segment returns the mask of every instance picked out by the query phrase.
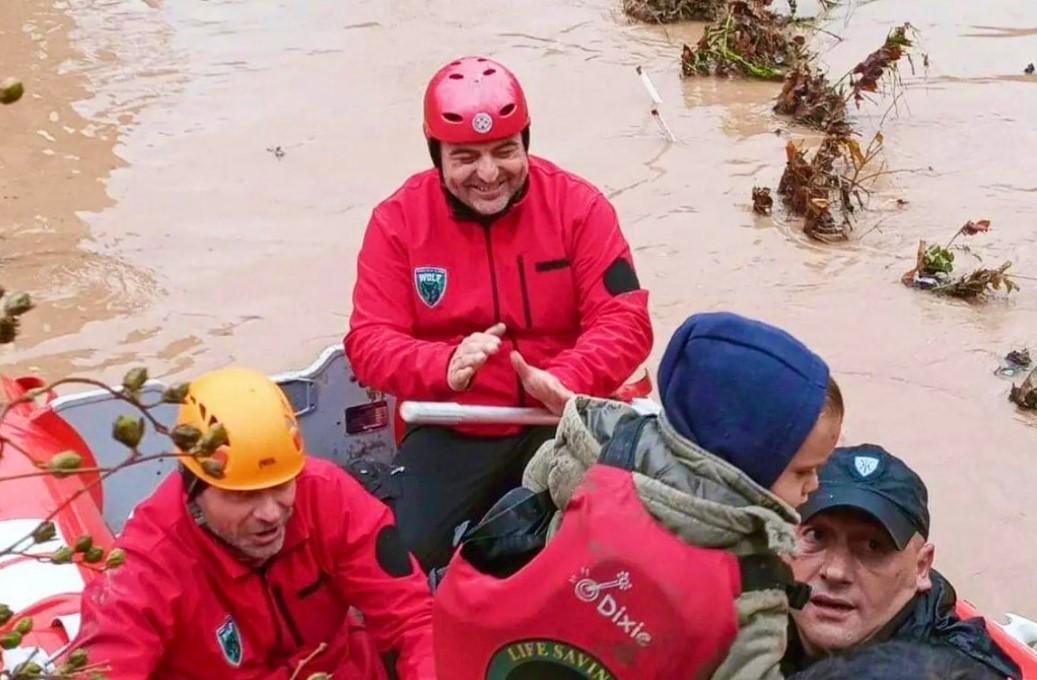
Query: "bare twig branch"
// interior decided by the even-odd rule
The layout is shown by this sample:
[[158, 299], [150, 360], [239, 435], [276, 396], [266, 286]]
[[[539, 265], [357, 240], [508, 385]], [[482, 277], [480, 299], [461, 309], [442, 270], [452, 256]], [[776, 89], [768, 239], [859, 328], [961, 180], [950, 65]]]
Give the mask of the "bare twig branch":
[[327, 648], [327, 643], [323, 642], [318, 645], [318, 646], [312, 653], [300, 661], [298, 665], [288, 680], [296, 680], [306, 665]]

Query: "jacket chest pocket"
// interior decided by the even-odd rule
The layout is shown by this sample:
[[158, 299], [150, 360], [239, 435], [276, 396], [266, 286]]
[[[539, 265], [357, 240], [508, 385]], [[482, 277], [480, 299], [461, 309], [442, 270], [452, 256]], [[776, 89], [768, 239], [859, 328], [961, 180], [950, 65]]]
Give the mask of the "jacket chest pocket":
[[523, 327], [539, 334], [567, 333], [579, 327], [579, 310], [571, 262], [567, 256], [551, 257], [542, 257], [537, 254], [522, 254], [517, 256], [516, 262], [518, 290], [520, 295]]
[[331, 586], [331, 578], [325, 571], [318, 569], [300, 578], [293, 579], [288, 583], [271, 584], [271, 594], [281, 612], [286, 627], [293, 643], [297, 646], [309, 647], [329, 639], [342, 626], [347, 609], [340, 601], [338, 595]]

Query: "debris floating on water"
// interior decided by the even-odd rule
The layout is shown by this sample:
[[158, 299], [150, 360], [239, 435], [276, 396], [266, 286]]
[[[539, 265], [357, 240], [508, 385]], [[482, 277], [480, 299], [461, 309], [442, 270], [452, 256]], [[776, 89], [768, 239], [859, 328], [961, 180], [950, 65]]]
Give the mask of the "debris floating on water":
[[274, 147], [268, 147], [266, 150], [271, 153], [279, 160], [285, 156], [285, 152], [283, 148], [279, 145]]
[[768, 187], [760, 187], [754, 186], [752, 190], [753, 211], [758, 214], [767, 215], [771, 214], [774, 200], [771, 195], [771, 189]]
[[826, 76], [823, 72], [809, 65], [804, 64], [792, 70], [786, 75], [783, 86], [773, 110], [777, 113], [790, 116], [796, 121], [808, 126], [824, 130], [834, 121], [844, 121], [846, 112], [844, 95], [830, 85]]
[[663, 117], [659, 107], [662, 104], [662, 100], [649, 76], [642, 66], [637, 66], [636, 70], [652, 102], [652, 106], [650, 112], [663, 133], [671, 143], [676, 142], [676, 137]]
[[1034, 74], [1035, 70], [1035, 66], [1034, 63], [1030, 63], [1024, 70], [1024, 73], [1029, 74], [1027, 75]]
[[877, 92], [880, 81], [889, 79], [894, 88], [900, 83], [897, 65], [901, 58], [908, 55], [913, 43], [909, 35], [917, 32], [908, 21], [890, 31], [881, 47], [871, 53], [833, 85], [820, 69], [805, 61], [787, 73], [781, 92], [774, 107], [776, 113], [792, 116], [796, 121], [814, 128], [846, 136], [852, 132], [852, 127], [847, 120], [847, 106], [852, 99], [858, 107], [865, 99], [865, 93]]
[[660, 24], [691, 20], [698, 21], [711, 21], [717, 18], [725, 4], [726, 0], [624, 0], [622, 5], [624, 13], [633, 18], [644, 22]]
[[901, 279], [903, 284], [939, 294], [962, 298], [977, 298], [1003, 288], [1007, 294], [1019, 289], [1019, 286], [1006, 271], [1012, 266], [1012, 261], [1006, 261], [998, 268], [989, 268], [981, 267], [963, 276], [953, 277], [955, 255], [951, 248], [953, 242], [960, 236], [969, 236], [990, 230], [990, 220], [969, 221], [959, 228], [944, 247], [937, 244], [928, 245], [924, 240], [919, 241], [915, 267], [904, 274]]
[[1020, 350], [1014, 350], [1008, 353], [1005, 358], [1008, 361], [1024, 367], [1029, 367], [1032, 362], [1028, 348], [1024, 348]]
[[772, 0], [730, 0], [716, 20], [705, 28], [704, 34], [695, 47], [684, 45], [682, 53], [682, 73], [685, 77], [714, 75], [719, 76], [738, 75], [769, 80], [781, 80], [789, 68], [794, 68], [802, 61], [806, 60], [805, 39], [801, 34], [790, 38], [790, 19], [768, 10]]
[[1021, 408], [1029, 410], [1037, 410], [1037, 369], [1034, 369], [1021, 384], [1017, 386], [1013, 385], [1010, 391], [1009, 400], [1015, 403]]
[[1023, 349], [1010, 351], [1004, 358], [999, 367], [995, 370], [995, 374], [1002, 377], [1013, 377], [1019, 373], [1031, 367], [1032, 361], [1028, 348], [1021, 348]]
[[[848, 117], [848, 106], [852, 100], [859, 107], [866, 93], [878, 91], [880, 80], [889, 79], [894, 91], [899, 83], [897, 63], [914, 43], [909, 36], [916, 30], [906, 21], [889, 32], [880, 48], [872, 52], [833, 85], [823, 71], [813, 65], [811, 57], [803, 58], [788, 71], [774, 107], [776, 113], [791, 116], [795, 121], [825, 132], [820, 144], [809, 157], [806, 149], [791, 142], [786, 145], [786, 167], [777, 190], [792, 213], [804, 217], [803, 230], [809, 237], [826, 242], [848, 240], [856, 211], [865, 209], [871, 186], [877, 178], [890, 173], [878, 159], [884, 143], [883, 133], [877, 132], [865, 149], [858, 140], [858, 134]], [[806, 50], [800, 45], [799, 54], [806, 55]], [[873, 171], [871, 166], [877, 163], [881, 166]]]

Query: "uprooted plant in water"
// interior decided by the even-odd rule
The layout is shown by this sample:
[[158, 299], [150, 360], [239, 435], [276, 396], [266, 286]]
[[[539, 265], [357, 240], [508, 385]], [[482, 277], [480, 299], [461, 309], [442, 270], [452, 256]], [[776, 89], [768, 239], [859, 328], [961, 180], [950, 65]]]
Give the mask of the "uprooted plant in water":
[[791, 115], [799, 121], [824, 130], [826, 134], [811, 157], [802, 146], [789, 142], [786, 146], [786, 167], [777, 190], [792, 213], [804, 217], [803, 232], [819, 241], [848, 240], [854, 214], [865, 207], [870, 183], [887, 172], [884, 163], [877, 169], [871, 169], [885, 142], [881, 132], [876, 133], [866, 149], [862, 149], [853, 126], [847, 119], [848, 104], [852, 101], [859, 105], [867, 92], [875, 92], [884, 76], [892, 77], [894, 85], [899, 82], [896, 65], [912, 44], [908, 34], [914, 30], [908, 22], [891, 30], [882, 46], [857, 65], [834, 86], [829, 85], [825, 75], [807, 62], [801, 63], [787, 75], [775, 109], [779, 113]]
[[684, 45], [682, 55], [682, 72], [684, 76], [711, 75], [740, 75], [770, 80], [780, 80], [789, 68], [793, 68], [806, 58], [804, 36], [789, 37], [791, 20], [769, 10], [772, 0], [729, 0], [715, 22], [706, 27], [704, 34], [695, 47]]
[[900, 83], [898, 63], [904, 56], [911, 60], [909, 49], [914, 45], [910, 36], [916, 32], [911, 23], [905, 23], [891, 30], [881, 47], [870, 54], [834, 84], [830, 84], [826, 75], [810, 63], [805, 61], [799, 64], [786, 75], [783, 88], [774, 107], [774, 112], [791, 116], [798, 122], [827, 131], [846, 132], [840, 128], [848, 128], [850, 124], [846, 120], [848, 104], [852, 101], [858, 108], [866, 98], [866, 93], [877, 92], [883, 79], [889, 80], [894, 88]]
[[[874, 172], [867, 170], [879, 154], [884, 140], [881, 133], [876, 133], [868, 147], [864, 150], [852, 135], [829, 133], [808, 161], [806, 149], [790, 141], [786, 146], [786, 167], [777, 189], [791, 213], [804, 218], [803, 230], [810, 238], [828, 242], [848, 239], [853, 215], [865, 206], [865, 198], [870, 192], [866, 185], [885, 172], [883, 167]], [[833, 207], [838, 212], [839, 220], [833, 215]]]
[[754, 186], [752, 191], [753, 211], [759, 214], [766, 215], [771, 214], [774, 200], [771, 195], [771, 191], [769, 187], [762, 187]]
[[[648, 23], [662, 24], [683, 21], [715, 21], [722, 13], [729, 0], [623, 0], [622, 6], [624, 13], [633, 18]], [[795, 15], [797, 7], [797, 0], [788, 0], [790, 14]], [[828, 8], [834, 5], [834, 0], [818, 0], [823, 7]]]
[[1010, 260], [995, 268], [980, 267], [969, 273], [958, 277], [954, 277], [955, 257], [952, 245], [959, 236], [969, 236], [990, 230], [990, 220], [969, 221], [958, 229], [946, 245], [928, 244], [923, 240], [919, 241], [915, 267], [904, 274], [901, 279], [905, 285], [922, 289], [939, 294], [968, 299], [976, 298], [1003, 288], [1007, 294], [1019, 289], [1019, 285], [1006, 272], [1012, 265]]
[[623, 0], [623, 12], [633, 18], [648, 23], [670, 23], [689, 20], [712, 21], [718, 17], [727, 0]]

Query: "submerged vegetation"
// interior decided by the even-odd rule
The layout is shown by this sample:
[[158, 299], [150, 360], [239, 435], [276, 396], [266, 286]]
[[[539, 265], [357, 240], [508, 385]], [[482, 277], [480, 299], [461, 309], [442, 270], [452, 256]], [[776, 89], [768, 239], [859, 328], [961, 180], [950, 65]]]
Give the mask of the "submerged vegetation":
[[955, 253], [952, 249], [954, 241], [960, 236], [969, 236], [990, 231], [990, 220], [969, 221], [958, 230], [946, 245], [930, 244], [923, 240], [918, 243], [915, 266], [901, 277], [903, 284], [939, 294], [968, 299], [977, 298], [1003, 289], [1006, 294], [1019, 289], [1018, 285], [1007, 272], [1012, 265], [1010, 260], [995, 268], [980, 267], [963, 275], [955, 276]]
[[877, 92], [883, 79], [890, 80], [894, 90], [899, 83], [898, 62], [913, 44], [908, 34], [914, 31], [908, 22], [891, 30], [882, 44], [832, 86], [822, 71], [808, 62], [801, 64], [787, 75], [774, 107], [776, 113], [791, 116], [795, 121], [824, 131], [822, 140], [809, 159], [805, 149], [790, 141], [786, 147], [786, 166], [778, 190], [792, 214], [803, 218], [803, 230], [806, 235], [820, 241], [845, 240], [849, 238], [854, 214], [865, 208], [871, 184], [887, 172], [884, 163], [876, 170], [871, 169], [883, 148], [884, 137], [880, 131], [875, 133], [867, 147], [862, 149], [857, 130], [847, 115], [850, 101], [859, 107], [868, 93]]
[[660, 24], [691, 20], [712, 21], [719, 15], [727, 0], [623, 0], [623, 12], [633, 18], [648, 23]]
[[738, 75], [768, 80], [780, 80], [792, 68], [806, 58], [805, 39], [802, 35], [790, 35], [791, 18], [777, 14], [769, 9], [772, 0], [729, 0], [716, 21], [706, 27], [703, 36], [694, 48], [685, 44], [682, 53], [682, 72], [684, 76], [713, 75], [717, 76]]

